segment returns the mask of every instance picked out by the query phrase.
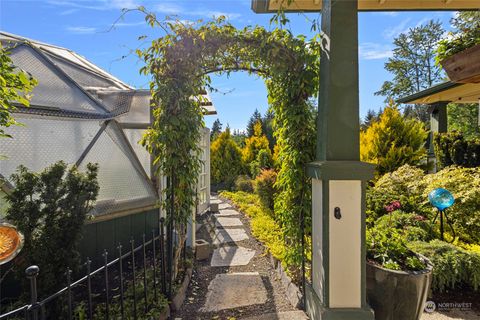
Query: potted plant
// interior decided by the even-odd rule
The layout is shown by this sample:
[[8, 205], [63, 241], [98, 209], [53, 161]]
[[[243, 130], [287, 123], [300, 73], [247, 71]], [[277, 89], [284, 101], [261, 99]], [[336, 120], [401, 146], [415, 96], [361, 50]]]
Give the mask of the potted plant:
[[437, 49], [437, 63], [440, 63], [448, 75], [451, 81], [463, 83], [476, 83], [480, 82], [480, 22], [473, 22], [460, 28], [454, 32], [450, 32], [447, 37], [439, 42]]
[[366, 250], [367, 254], [366, 279], [367, 301], [374, 311], [376, 320], [415, 320], [421, 318], [432, 277], [432, 265], [428, 259], [411, 251], [407, 246], [407, 239], [401, 229], [393, 227], [387, 227], [383, 224], [379, 224], [367, 230]]

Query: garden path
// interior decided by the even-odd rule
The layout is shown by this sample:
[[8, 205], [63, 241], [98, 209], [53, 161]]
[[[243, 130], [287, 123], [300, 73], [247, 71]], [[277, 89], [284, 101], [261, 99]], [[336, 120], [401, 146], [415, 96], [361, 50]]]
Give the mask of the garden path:
[[304, 312], [294, 308], [287, 299], [279, 278], [265, 253], [265, 248], [251, 235], [248, 218], [236, 210], [227, 202], [212, 196], [212, 202], [219, 204], [219, 212], [215, 214], [208, 212], [197, 217], [200, 228], [197, 232], [197, 238], [204, 239], [213, 244], [214, 249], [208, 260], [197, 261], [185, 303], [180, 311], [174, 315], [174, 319], [185, 319], [266, 320], [304, 320], [308, 319]]

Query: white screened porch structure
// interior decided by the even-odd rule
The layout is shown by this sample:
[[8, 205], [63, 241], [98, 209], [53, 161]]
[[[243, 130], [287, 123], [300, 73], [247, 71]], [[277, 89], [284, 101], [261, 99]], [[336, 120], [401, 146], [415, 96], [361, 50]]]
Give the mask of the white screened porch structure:
[[[14, 114], [15, 119], [24, 125], [7, 127], [5, 131], [13, 137], [0, 140], [0, 215], [4, 215], [7, 205], [4, 196], [13, 186], [8, 179], [21, 164], [33, 171], [38, 172], [58, 161], [62, 160], [70, 165], [76, 164], [81, 170], [90, 162], [99, 164], [98, 180], [100, 187], [99, 195], [92, 213], [94, 219], [88, 222], [85, 237], [88, 242], [85, 254], [92, 256], [104, 249], [115, 248], [119, 241], [129, 240], [130, 236], [141, 237], [142, 233], [150, 233], [153, 228], [158, 228], [159, 218], [165, 215], [158, 204], [163, 190], [166, 186], [166, 177], [156, 176], [151, 156], [139, 141], [152, 120], [152, 111], [149, 91], [135, 89], [106, 72], [71, 50], [31, 40], [0, 31], [0, 41], [4, 47], [8, 47], [13, 64], [30, 73], [38, 82], [32, 93], [31, 106], [26, 108], [19, 105]], [[198, 208], [192, 211], [192, 222], [194, 213], [207, 209], [209, 205], [210, 186], [209, 153], [210, 148], [209, 129], [204, 129], [203, 139], [199, 143], [203, 150], [202, 157], [205, 162], [198, 180]], [[216, 113], [211, 101], [204, 105], [206, 115]], [[188, 243], [193, 244], [195, 239], [189, 239]]]

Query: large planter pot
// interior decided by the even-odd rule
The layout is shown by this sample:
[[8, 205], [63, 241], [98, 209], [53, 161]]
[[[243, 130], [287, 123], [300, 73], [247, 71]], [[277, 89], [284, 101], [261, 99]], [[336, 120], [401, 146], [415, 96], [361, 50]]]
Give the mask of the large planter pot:
[[451, 81], [455, 82], [464, 83], [480, 83], [480, 44], [478, 44], [441, 61], [440, 63], [448, 75]]
[[367, 300], [369, 304], [374, 311], [376, 320], [417, 320], [421, 317], [427, 297], [432, 277], [432, 265], [429, 260], [422, 256], [419, 257], [426, 262], [427, 268], [421, 271], [409, 272], [389, 270], [367, 262], [366, 271], [366, 278]]

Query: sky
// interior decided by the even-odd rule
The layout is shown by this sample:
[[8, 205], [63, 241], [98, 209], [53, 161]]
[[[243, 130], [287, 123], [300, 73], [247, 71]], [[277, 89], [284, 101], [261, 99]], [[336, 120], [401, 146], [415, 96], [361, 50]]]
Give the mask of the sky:
[[[148, 88], [149, 79], [139, 74], [142, 63], [133, 52], [136, 48], [144, 46], [150, 41], [163, 35], [159, 28], [153, 29], [146, 24], [143, 15], [138, 12], [130, 12], [119, 20], [123, 8], [135, 8], [142, 4], [147, 10], [155, 13], [160, 20], [166, 17], [195, 21], [199, 19], [208, 20], [224, 14], [233, 25], [240, 28], [250, 25], [261, 25], [269, 29], [275, 28], [270, 23], [271, 14], [256, 14], [250, 9], [251, 0], [101, 0], [90, 1], [82, 0], [0, 0], [0, 30], [71, 49], [125, 82], [137, 88]], [[391, 79], [391, 75], [384, 70], [384, 64], [392, 54], [393, 39], [410, 28], [426, 23], [430, 19], [440, 20], [448, 31], [452, 12], [372, 12], [359, 14], [360, 114], [362, 119], [369, 109], [377, 110], [384, 106], [384, 98], [373, 94], [380, 89], [383, 82]], [[206, 124], [209, 128], [217, 116], [225, 127], [227, 123], [232, 129], [244, 130], [251, 114], [257, 109], [263, 113], [268, 109], [266, 89], [262, 79], [238, 71], [230, 76], [213, 76], [213, 86], [220, 90], [210, 94], [219, 115], [206, 117]], [[311, 20], [320, 18], [319, 13], [311, 14], [289, 14], [290, 23], [289, 27], [295, 35], [302, 34], [310, 37]], [[147, 36], [146, 40], [138, 40], [139, 36]]]

